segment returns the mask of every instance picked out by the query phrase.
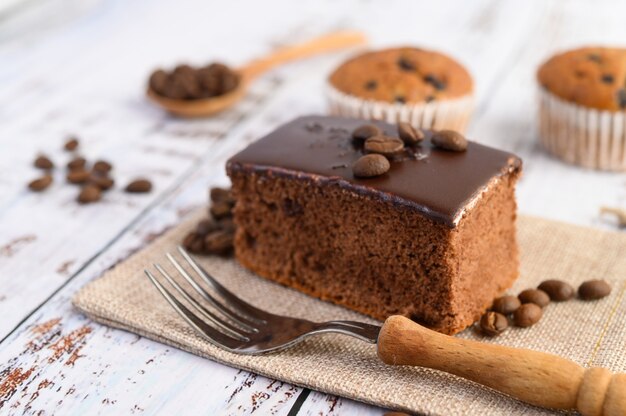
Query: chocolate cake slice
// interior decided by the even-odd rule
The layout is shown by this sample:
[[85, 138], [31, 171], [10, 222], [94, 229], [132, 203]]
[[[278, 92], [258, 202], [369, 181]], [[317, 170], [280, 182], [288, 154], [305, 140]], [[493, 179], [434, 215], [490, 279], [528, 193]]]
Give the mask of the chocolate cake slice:
[[[230, 159], [226, 165], [236, 200], [234, 219], [236, 224], [235, 253], [240, 263], [259, 275], [319, 298], [339, 304], [381, 320], [393, 314], [404, 315], [426, 326], [448, 334], [456, 333], [474, 322], [503, 290], [509, 287], [518, 275], [518, 251], [515, 234], [516, 204], [514, 190], [521, 168], [521, 160], [511, 154], [471, 142], [465, 151], [456, 152], [435, 147], [431, 142], [432, 132], [424, 131], [424, 140], [390, 157], [389, 172], [370, 178], [356, 178], [352, 169], [354, 162], [363, 156], [363, 146], [352, 138], [352, 132], [364, 124], [362, 120], [315, 116], [297, 118], [256, 142]], [[380, 122], [374, 122], [385, 136], [398, 137], [398, 126]]]

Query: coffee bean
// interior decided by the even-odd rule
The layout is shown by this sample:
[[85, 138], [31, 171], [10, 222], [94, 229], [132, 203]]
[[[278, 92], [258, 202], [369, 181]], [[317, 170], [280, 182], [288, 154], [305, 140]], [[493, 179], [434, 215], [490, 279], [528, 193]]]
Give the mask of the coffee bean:
[[532, 303], [542, 308], [546, 306], [550, 303], [550, 298], [547, 293], [542, 290], [538, 289], [528, 289], [521, 292], [518, 297], [522, 304]]
[[402, 57], [398, 59], [397, 63], [400, 68], [405, 71], [413, 71], [416, 69], [416, 65], [412, 62], [406, 58]]
[[104, 191], [111, 189], [114, 185], [114, 180], [111, 178], [107, 176], [99, 175], [95, 174], [91, 174], [89, 178], [89, 182]]
[[47, 156], [43, 155], [39, 156], [35, 159], [34, 164], [35, 167], [40, 169], [49, 170], [54, 168], [54, 164], [53, 163]]
[[521, 302], [516, 296], [506, 295], [495, 299], [492, 305], [491, 309], [496, 312], [506, 315], [511, 314], [521, 306]]
[[614, 78], [613, 75], [609, 74], [603, 74], [601, 78], [602, 82], [607, 84], [611, 84], [614, 82]]
[[533, 303], [527, 303], [520, 306], [514, 313], [513, 317], [515, 325], [519, 327], [529, 327], [533, 325], [538, 322], [541, 318], [543, 313], [541, 307], [540, 307]]
[[204, 239], [204, 246], [206, 252], [210, 254], [226, 254], [230, 252], [233, 248], [234, 233], [223, 230], [220, 230], [215, 232], [209, 233]]
[[378, 84], [377, 81], [373, 80], [371, 80], [367, 82], [366, 83], [364, 86], [365, 89], [371, 91], [376, 89]]
[[498, 335], [504, 331], [508, 326], [508, 322], [507, 318], [503, 315], [499, 313], [491, 311], [486, 313], [481, 317], [480, 322], [480, 327], [482, 332], [486, 335], [490, 336], [494, 336]]
[[86, 160], [81, 157], [77, 157], [68, 162], [67, 167], [70, 170], [80, 169], [84, 169], [86, 166]]
[[214, 187], [210, 189], [210, 200], [213, 202], [221, 202], [223, 201], [233, 205], [235, 201], [230, 189], [222, 188], [218, 187]]
[[420, 130], [415, 129], [411, 124], [404, 122], [398, 122], [398, 134], [400, 138], [405, 144], [410, 145], [414, 145], [420, 142], [424, 139], [424, 133]]
[[570, 299], [574, 297], [575, 291], [573, 287], [568, 283], [563, 281], [557, 280], [546, 280], [541, 283], [537, 288], [548, 294], [548, 295], [552, 301], [565, 301]]
[[443, 90], [446, 88], [446, 84], [440, 79], [436, 76], [432, 74], [430, 74], [423, 78], [425, 82], [430, 84], [437, 90]]
[[382, 175], [390, 169], [390, 164], [386, 157], [379, 154], [369, 154], [359, 158], [352, 166], [353, 173], [355, 177], [366, 178]]
[[128, 184], [125, 188], [126, 193], [146, 193], [150, 192], [152, 188], [152, 184], [149, 180], [145, 179], [135, 179]]
[[77, 184], [81, 184], [86, 183], [89, 179], [91, 175], [87, 170], [81, 169], [76, 169], [69, 171], [66, 176], [67, 181], [68, 183]]
[[79, 145], [79, 143], [78, 139], [74, 138], [69, 138], [64, 145], [64, 150], [69, 151], [73, 151], [77, 149]]
[[190, 232], [183, 240], [182, 244], [185, 249], [192, 253], [198, 254], [202, 254], [204, 250], [204, 240], [203, 236], [201, 236], [194, 232]]
[[234, 232], [236, 227], [232, 217], [227, 217], [220, 219], [217, 223], [220, 229], [232, 232]]
[[211, 232], [218, 230], [220, 228], [218, 224], [214, 221], [213, 221], [206, 219], [205, 220], [201, 220], [196, 226], [196, 230], [195, 231], [198, 235], [203, 236], [205, 236]]
[[86, 184], [81, 190], [77, 198], [77, 201], [82, 204], [86, 204], [96, 202], [101, 199], [101, 190], [97, 186], [90, 184]]
[[379, 135], [368, 138], [365, 142], [364, 147], [365, 152], [370, 153], [374, 153], [391, 156], [400, 152], [404, 149], [404, 142], [398, 138], [387, 136]]
[[366, 125], [363, 125], [359, 127], [352, 132], [352, 137], [355, 141], [359, 142], [363, 142], [369, 138], [374, 136], [381, 135], [382, 132], [377, 126], [370, 124]]
[[581, 284], [578, 289], [578, 296], [583, 300], [595, 300], [603, 298], [609, 295], [611, 291], [611, 287], [606, 281], [602, 280], [590, 280]]
[[211, 204], [210, 208], [210, 212], [214, 219], [219, 220], [219, 219], [232, 216], [232, 205], [225, 201], [216, 201]]
[[47, 174], [30, 182], [28, 185], [29, 189], [35, 192], [40, 192], [44, 190], [50, 186], [53, 181], [53, 179], [51, 175]]
[[101, 173], [107, 173], [111, 171], [112, 170], [112, 166], [109, 162], [101, 160], [94, 162], [93, 168], [92, 166], [93, 171]]
[[442, 130], [437, 132], [433, 135], [431, 140], [434, 145], [439, 148], [447, 150], [461, 152], [466, 150], [468, 145], [467, 141], [464, 136], [459, 133], [455, 131], [449, 130]]

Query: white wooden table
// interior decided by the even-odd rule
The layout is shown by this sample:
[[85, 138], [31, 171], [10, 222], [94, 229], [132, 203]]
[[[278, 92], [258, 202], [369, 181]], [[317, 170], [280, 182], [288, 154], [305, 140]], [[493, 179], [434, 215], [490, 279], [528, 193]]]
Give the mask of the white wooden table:
[[[625, 2], [551, 1], [349, 1], [339, 2], [155, 0], [116, 1], [33, 0], [0, 19], [0, 414], [183, 414], [380, 415], [384, 410], [232, 369], [125, 332], [98, 325], [71, 309], [70, 298], [80, 287], [146, 244], [207, 201], [207, 187], [227, 184], [223, 164], [228, 156], [284, 121], [300, 114], [325, 112], [322, 90], [325, 76], [347, 54], [337, 54], [290, 65], [259, 80], [247, 100], [233, 110], [208, 120], [184, 121], [168, 117], [143, 99], [144, 82], [151, 69], [183, 61], [202, 63], [218, 59], [236, 65], [279, 46], [342, 27], [366, 30], [375, 46], [416, 44], [448, 51], [467, 65], [477, 79], [478, 109], [469, 133], [470, 138], [518, 153], [525, 161], [525, 174], [518, 191], [520, 212], [596, 227], [615, 228], [610, 220], [598, 217], [599, 205], [626, 207], [626, 177], [622, 174], [595, 173], [566, 166], [543, 154], [536, 141], [534, 69], [544, 58], [559, 48], [593, 43], [626, 44]], [[153, 193], [135, 197], [114, 189], [98, 204], [78, 207], [74, 200], [77, 190], [64, 184], [61, 169], [52, 188], [41, 194], [28, 193], [24, 184], [38, 173], [31, 165], [36, 152], [46, 152], [62, 165], [68, 158], [61, 148], [68, 134], [79, 135], [85, 156], [113, 161], [118, 185], [137, 175], [146, 175], [156, 184]]]

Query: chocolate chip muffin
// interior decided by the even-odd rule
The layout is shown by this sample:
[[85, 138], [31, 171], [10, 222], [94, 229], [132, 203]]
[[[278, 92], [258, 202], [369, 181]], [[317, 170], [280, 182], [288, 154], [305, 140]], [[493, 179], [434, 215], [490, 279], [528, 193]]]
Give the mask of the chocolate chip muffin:
[[538, 70], [537, 79], [541, 87], [540, 98], [540, 138], [545, 148], [551, 153], [569, 163], [593, 169], [619, 171], [626, 171], [626, 49], [599, 47], [584, 47], [555, 55], [546, 61]]
[[411, 47], [402, 47], [368, 52], [355, 57], [340, 65], [329, 77], [328, 96], [331, 114], [368, 119], [378, 119], [393, 122], [401, 121], [408, 122], [418, 128], [449, 129], [460, 131], [464, 130], [471, 114], [473, 101], [473, 82], [471, 76], [463, 66], [451, 58], [438, 52]]

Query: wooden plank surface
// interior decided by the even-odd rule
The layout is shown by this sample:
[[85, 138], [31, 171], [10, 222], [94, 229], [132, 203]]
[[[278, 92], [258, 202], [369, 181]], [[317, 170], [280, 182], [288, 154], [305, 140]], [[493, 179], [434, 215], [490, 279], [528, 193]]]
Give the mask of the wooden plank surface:
[[[469, 137], [516, 152], [525, 159], [525, 175], [518, 190], [520, 212], [606, 228], [613, 224], [598, 217], [599, 205], [626, 207], [625, 175], [589, 172], [563, 165], [545, 155], [536, 143], [533, 71], [555, 49], [589, 42], [618, 43], [626, 38], [619, 10], [626, 8], [618, 2], [553, 1], [391, 2], [327, 1], [298, 4], [284, 0], [260, 2], [141, 1], [131, 2], [93, 2], [69, 9], [69, 17], [48, 18], [49, 9], [33, 10], [10, 30], [0, 31], [0, 241], [0, 414], [169, 414], [184, 408], [188, 414], [277, 414], [328, 415], [381, 415], [383, 410], [232, 369], [90, 321], [72, 310], [69, 300], [75, 291], [182, 219], [187, 213], [205, 203], [208, 186], [227, 183], [222, 167], [226, 158], [280, 123], [300, 114], [325, 112], [322, 92], [325, 75], [347, 54], [338, 54], [285, 67], [259, 81], [244, 104], [209, 120], [182, 121], [168, 117], [142, 99], [143, 83], [151, 68], [183, 60], [200, 63], [219, 58], [236, 65], [280, 45], [346, 26], [366, 30], [375, 45], [419, 44], [449, 52], [465, 62], [477, 79], [478, 107]], [[76, 189], [64, 184], [60, 170], [51, 189], [40, 195], [27, 192], [24, 185], [37, 172], [30, 166], [36, 152], [46, 152], [60, 165], [68, 159], [60, 147], [68, 134], [78, 134], [87, 157], [112, 160], [118, 186], [135, 176], [149, 176], [156, 188], [147, 196], [129, 196], [118, 190], [106, 195], [102, 203], [81, 208], [74, 203]]]

